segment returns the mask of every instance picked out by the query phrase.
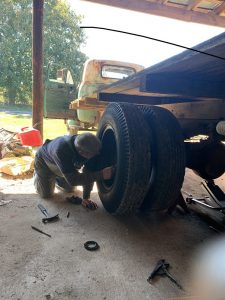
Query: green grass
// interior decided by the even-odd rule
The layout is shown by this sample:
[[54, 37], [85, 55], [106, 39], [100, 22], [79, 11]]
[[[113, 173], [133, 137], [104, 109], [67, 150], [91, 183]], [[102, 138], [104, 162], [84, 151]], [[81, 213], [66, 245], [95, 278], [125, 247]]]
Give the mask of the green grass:
[[23, 104], [15, 105], [6, 104], [2, 102], [1, 103], [1, 98], [0, 100], [0, 107], [1, 111], [23, 111], [32, 112], [32, 106], [30, 105], [21, 105]]
[[[21, 127], [32, 126], [32, 118], [31, 116], [23, 115], [12, 114], [7, 112], [0, 112], [0, 128], [3, 128], [7, 130], [14, 131], [19, 131]], [[67, 134], [66, 125], [64, 124], [64, 120], [48, 119], [44, 119], [43, 128], [44, 136], [44, 140], [47, 138], [52, 139], [58, 136]]]

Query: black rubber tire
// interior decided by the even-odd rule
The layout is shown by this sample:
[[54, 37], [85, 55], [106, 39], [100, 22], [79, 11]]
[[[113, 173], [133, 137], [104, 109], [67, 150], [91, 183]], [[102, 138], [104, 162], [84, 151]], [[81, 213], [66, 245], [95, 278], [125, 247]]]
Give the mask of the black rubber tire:
[[116, 170], [114, 178], [109, 181], [101, 180], [97, 182], [99, 196], [105, 208], [109, 213], [116, 214], [126, 214], [135, 213], [140, 207], [148, 190], [148, 185], [150, 173], [150, 165], [151, 159], [150, 154], [149, 135], [148, 126], [137, 106], [131, 104], [123, 103], [110, 103], [106, 109], [101, 119], [97, 134], [101, 141], [103, 146], [102, 153], [105, 165], [116, 165]]
[[154, 106], [139, 106], [140, 111], [142, 112], [148, 124], [151, 135], [149, 140], [150, 144], [152, 157], [151, 166], [151, 174], [149, 184], [149, 190], [145, 198], [141, 209], [148, 212], [158, 210], [162, 210], [167, 209], [175, 204], [177, 200], [183, 183], [185, 171], [185, 151], [184, 140], [181, 128], [177, 120], [171, 112], [163, 108]]

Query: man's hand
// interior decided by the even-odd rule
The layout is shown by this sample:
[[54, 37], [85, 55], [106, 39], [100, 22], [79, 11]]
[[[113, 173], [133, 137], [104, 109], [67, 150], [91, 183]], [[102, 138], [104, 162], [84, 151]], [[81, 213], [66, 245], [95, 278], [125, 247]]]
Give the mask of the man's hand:
[[111, 166], [111, 167], [104, 168], [102, 171], [102, 175], [104, 180], [108, 180], [112, 178], [114, 174], [115, 170], [115, 167]]
[[92, 210], [96, 210], [98, 207], [96, 203], [88, 199], [83, 199], [82, 202], [82, 206], [84, 206], [84, 207], [89, 209]]

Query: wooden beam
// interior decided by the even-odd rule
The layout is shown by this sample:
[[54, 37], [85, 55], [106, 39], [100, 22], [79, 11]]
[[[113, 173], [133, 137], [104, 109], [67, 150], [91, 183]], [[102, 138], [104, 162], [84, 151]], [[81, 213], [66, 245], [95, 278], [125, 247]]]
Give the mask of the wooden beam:
[[178, 72], [174, 74], [172, 73], [164, 74], [166, 73], [158, 74], [147, 74], [146, 79], [141, 81], [140, 91], [150, 93], [173, 94], [184, 97], [195, 98], [212, 98], [225, 99], [225, 92], [224, 87], [225, 83], [222, 79], [221, 81], [215, 79], [214, 77], [210, 78], [205, 78], [203, 81], [198, 75], [186, 76], [184, 74], [180, 74]]
[[189, 10], [191, 10], [195, 8], [202, 0], [191, 0], [188, 5], [186, 9]]
[[33, 78], [32, 97], [33, 101], [32, 114], [32, 122], [33, 126], [40, 131], [42, 138], [43, 136], [43, 120], [44, 108], [43, 85], [43, 14], [44, 0], [33, 0], [33, 25], [32, 48], [32, 62]]
[[213, 10], [213, 14], [214, 13], [218, 15], [221, 15], [219, 14], [225, 10], [225, 1], [221, 1], [221, 3], [218, 7]]
[[69, 110], [65, 111], [57, 112], [53, 111], [49, 111], [46, 113], [45, 114], [45, 118], [61, 119], [65, 120], [66, 119], [74, 119], [75, 113], [73, 110], [69, 111]]
[[163, 107], [171, 111], [177, 118], [190, 119], [201, 119], [201, 121], [205, 119], [208, 120], [213, 120], [223, 119], [225, 114], [225, 101], [221, 100], [217, 100], [213, 99], [215, 100], [211, 100], [195, 102], [193, 106], [193, 102], [187, 103], [189, 102], [180, 103], [175, 105], [173, 104], [174, 103], [161, 105]]
[[153, 94], [147, 94], [146, 92], [145, 96], [141, 94], [140, 95], [128, 94], [123, 94], [117, 93], [119, 94], [111, 93], [99, 93], [98, 97], [99, 101], [116, 102], [124, 102], [136, 104], [156, 105], [180, 103], [201, 101], [203, 100], [189, 98], [187, 97], [175, 97], [157, 96]]
[[144, 0], [129, 0], [125, 1], [117, 0], [81, 0], [101, 4], [102, 4], [135, 11], [155, 15], [171, 18], [184, 21], [205, 24], [214, 26], [225, 27], [225, 17], [220, 16], [216, 15], [202, 13], [198, 11], [188, 10], [184, 7], [176, 7], [165, 5], [161, 3], [157, 2], [152, 2]]

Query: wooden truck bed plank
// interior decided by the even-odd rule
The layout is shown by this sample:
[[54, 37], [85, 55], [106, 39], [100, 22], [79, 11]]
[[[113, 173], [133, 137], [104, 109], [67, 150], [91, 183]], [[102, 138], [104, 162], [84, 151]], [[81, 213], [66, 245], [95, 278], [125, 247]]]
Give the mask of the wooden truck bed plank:
[[[198, 99], [198, 98], [194, 99], [186, 97], [179, 97], [176, 95], [170, 95], [150, 94], [150, 93], [143, 95], [141, 92], [140, 95], [131, 94], [113, 93], [100, 93], [99, 96], [99, 101], [108, 102], [123, 102], [139, 104], [160, 105], [165, 104], [178, 103], [191, 102], [202, 101], [202, 99]], [[208, 98], [207, 100], [212, 100]]]
[[[225, 100], [225, 32], [219, 35], [193, 48], [194, 49], [224, 58], [222, 59], [200, 53], [187, 50], [179, 54], [160, 63], [150, 67], [132, 76], [109, 85], [98, 90], [98, 99], [102, 101], [108, 101], [109, 97], [113, 98], [112, 94], [127, 94], [139, 96], [155, 97], [157, 93], [166, 96], [187, 98], [191, 101], [197, 100], [199, 97], [206, 101], [208, 98], [221, 99]], [[107, 97], [106, 93], [112, 95]]]

